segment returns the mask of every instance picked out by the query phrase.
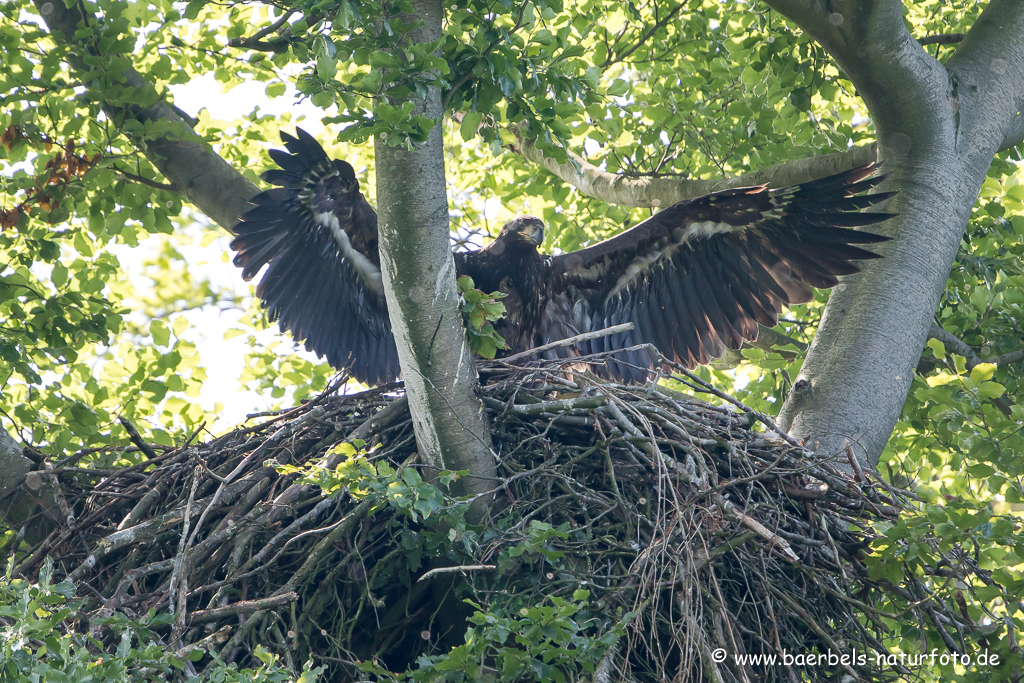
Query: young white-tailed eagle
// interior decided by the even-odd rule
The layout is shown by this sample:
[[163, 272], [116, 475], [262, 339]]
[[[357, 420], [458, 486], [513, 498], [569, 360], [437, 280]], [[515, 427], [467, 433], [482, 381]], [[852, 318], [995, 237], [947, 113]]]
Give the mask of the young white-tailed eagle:
[[[893, 193], [863, 194], [881, 181], [873, 163], [815, 181], [776, 190], [761, 186], [725, 190], [670, 206], [623, 233], [576, 252], [551, 256], [539, 253], [545, 226], [536, 216], [519, 216], [506, 224], [496, 239], [480, 250], [454, 253], [457, 274], [471, 276], [479, 290], [506, 292], [507, 317], [494, 326], [509, 344], [506, 355], [618, 323], [634, 322], [634, 329], [550, 353], [572, 356], [611, 351], [651, 343], [665, 356], [691, 368], [757, 337], [758, 325], [775, 326], [782, 306], [810, 301], [812, 289], [836, 286], [838, 276], [859, 272], [855, 262], [880, 256], [856, 245], [887, 241], [887, 237], [852, 229], [881, 222], [893, 214], [859, 211], [890, 197]], [[352, 166], [343, 160], [332, 160], [311, 136], [299, 128], [297, 137], [281, 133], [286, 149], [269, 152], [280, 168], [263, 173], [264, 180], [279, 187], [257, 194], [250, 209], [233, 228], [235, 260], [247, 282], [269, 263], [256, 291], [271, 319], [335, 367], [370, 385], [396, 380], [400, 370], [386, 305], [379, 260], [376, 213], [360, 192]], [[642, 381], [656, 366], [656, 357], [644, 350], [612, 354], [597, 373], [628, 381]]]

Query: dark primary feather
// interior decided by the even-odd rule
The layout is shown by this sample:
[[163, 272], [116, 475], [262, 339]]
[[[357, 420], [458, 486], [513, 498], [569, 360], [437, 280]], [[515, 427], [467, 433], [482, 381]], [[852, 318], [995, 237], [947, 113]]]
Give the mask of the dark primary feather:
[[[892, 214], [857, 211], [888, 199], [893, 193], [862, 194], [882, 181], [873, 164], [793, 187], [770, 190], [763, 186], [726, 190], [671, 206], [621, 234], [583, 250], [552, 257], [549, 292], [558, 306], [579, 299], [587, 302], [588, 314], [571, 327], [549, 326], [542, 336], [558, 338], [627, 321], [635, 322], [635, 330], [557, 353], [582, 355], [651, 342], [667, 357], [690, 368], [718, 357], [725, 348], [739, 348], [743, 341], [757, 339], [757, 324], [775, 326], [782, 306], [807, 302], [814, 296], [811, 287], [828, 288], [838, 284], [837, 276], [859, 272], [856, 261], [876, 258], [880, 255], [856, 245], [884, 242], [888, 237], [851, 229], [885, 221]], [[643, 379], [655, 365], [650, 358], [615, 356], [604, 371], [613, 377], [633, 381]], [[545, 320], [559, 320], [561, 316], [549, 315]]]
[[281, 133], [287, 151], [271, 150], [271, 156], [281, 168], [265, 172], [263, 179], [280, 187], [259, 194], [251, 201], [254, 205], [234, 227], [231, 248], [238, 252], [233, 262], [242, 268], [243, 277], [248, 281], [269, 263], [256, 291], [270, 317], [309, 349], [323, 356], [336, 368], [348, 368], [357, 379], [370, 384], [390, 382], [399, 374], [398, 358], [381, 285], [377, 244], [377, 216], [360, 192], [353, 168], [343, 160], [330, 160], [319, 144], [301, 128], [296, 137]]
[[[811, 300], [812, 288], [834, 287], [838, 276], [859, 272], [856, 261], [880, 257], [862, 246], [886, 241], [886, 237], [853, 229], [881, 222], [891, 214], [860, 212], [888, 198], [892, 193], [863, 194], [883, 180], [870, 165], [797, 186], [772, 190], [762, 186], [727, 190], [673, 205], [615, 237], [574, 253], [545, 257], [536, 250], [543, 240], [543, 223], [533, 216], [521, 216], [505, 225], [499, 236], [482, 250], [455, 253], [457, 275], [470, 275], [480, 290], [505, 292], [508, 315], [495, 328], [510, 344], [509, 353], [624, 322], [634, 322], [634, 330], [551, 352], [547, 356], [575, 356], [603, 352], [614, 353], [605, 364], [593, 366], [597, 373], [628, 381], [641, 381], [657, 368], [658, 358], [646, 348], [622, 350], [652, 343], [664, 356], [689, 367], [705, 363], [757, 336], [758, 325], [775, 326], [781, 307]], [[383, 293], [377, 247], [377, 216], [360, 192], [352, 167], [342, 160], [331, 160], [312, 137], [300, 129], [296, 137], [281, 133], [286, 149], [270, 152], [279, 168], [265, 172], [264, 179], [278, 186], [253, 198], [253, 206], [234, 228], [235, 263], [249, 280], [267, 266], [257, 291], [270, 316], [309, 348], [366, 384], [383, 383], [399, 377], [399, 366]]]

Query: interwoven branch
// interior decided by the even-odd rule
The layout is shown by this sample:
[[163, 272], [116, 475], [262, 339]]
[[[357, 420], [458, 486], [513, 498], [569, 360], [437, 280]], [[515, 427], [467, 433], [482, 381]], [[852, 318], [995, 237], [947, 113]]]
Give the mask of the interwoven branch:
[[[958, 649], [971, 628], [955, 605], [946, 605], [919, 579], [907, 588], [871, 579], [863, 557], [876, 520], [896, 520], [909, 498], [876, 480], [856, 481], [837, 468], [844, 456], [822, 457], [758, 424], [761, 415], [699, 401], [665, 387], [617, 385], [581, 371], [576, 358], [572, 364], [494, 361], [481, 366], [501, 477], [488, 523], [445, 547], [431, 545], [455, 532], [436, 527], [441, 512], [458, 509], [454, 503], [414, 520], [383, 499], [343, 491], [331, 498], [264, 463], [335, 465], [344, 459], [332, 447], [357, 438], [366, 442], [367, 461], [417, 468], [411, 424], [395, 386], [351, 395], [328, 395], [257, 425], [177, 449], [150, 444], [131, 451], [137, 461], [95, 478], [83, 466], [54, 474], [77, 525], [55, 529], [43, 543], [18, 554], [16, 572], [32, 579], [46, 555], [60, 559], [64, 574], [94, 589], [81, 615], [102, 638], [100, 619], [117, 610], [138, 617], [172, 603], [179, 613], [165, 636], [177, 649], [203, 648], [228, 660], [246, 660], [257, 644], [289, 654], [288, 662], [325, 654], [341, 680], [359, 679], [356, 662], [372, 660], [399, 671], [412, 665], [420, 654], [441, 655], [463, 639], [465, 622], [444, 626], [444, 614], [458, 613], [461, 598], [499, 612], [589, 590], [589, 629], [621, 635], [599, 664], [602, 674], [652, 682], [664, 676], [725, 681], [788, 679], [788, 670], [714, 661], [710, 653], [822, 652], [834, 648], [880, 649], [889, 598], [906, 599]], [[849, 665], [845, 673], [872, 680], [885, 673], [869, 663]], [[540, 547], [532, 547], [538, 528], [554, 530]], [[695, 375], [676, 379], [708, 392]], [[802, 672], [813, 679], [834, 673], [824, 668]], [[456, 602], [439, 602], [450, 589]]]

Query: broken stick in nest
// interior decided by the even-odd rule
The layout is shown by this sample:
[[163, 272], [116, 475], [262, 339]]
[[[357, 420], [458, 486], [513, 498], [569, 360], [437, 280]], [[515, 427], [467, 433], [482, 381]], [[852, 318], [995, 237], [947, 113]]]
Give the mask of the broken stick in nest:
[[[472, 527], [460, 515], [466, 504], [448, 500], [416, 474], [414, 436], [399, 385], [344, 396], [329, 394], [258, 424], [178, 449], [139, 445], [111, 471], [93, 475], [84, 467], [54, 473], [71, 514], [41, 542], [16, 553], [16, 574], [32, 578], [45, 557], [57, 558], [64, 575], [89, 588], [80, 619], [94, 624], [116, 610], [140, 618], [150, 609], [178, 614], [165, 638], [182, 652], [198, 646], [225, 660], [246, 661], [257, 644], [278, 652], [293, 667], [311, 655], [334, 666], [337, 681], [365, 678], [365, 661], [397, 672], [414, 665], [421, 654], [443, 659], [462, 638], [468, 624], [441, 620], [433, 582], [456, 579], [454, 596], [515, 627], [522, 613], [556, 598], [576, 605], [587, 614], [574, 636], [593, 647], [552, 661], [571, 679], [585, 663], [635, 681], [789, 679], [785, 666], [765, 670], [711, 656], [717, 651], [739, 654], [884, 649], [886, 607], [893, 599], [947, 630], [953, 647], [963, 647], [967, 624], [955, 605], [945, 605], [921, 581], [906, 589], [870, 579], [863, 558], [874, 520], [896, 518], [906, 502], [900, 493], [875, 480], [858, 482], [777, 430], [769, 418], [743, 407], [712, 405], [660, 386], [624, 386], [566, 369], [590, 358], [555, 361], [506, 360], [487, 364], [482, 398], [492, 417], [495, 453], [502, 477], [487, 524]], [[329, 497], [309, 482], [342, 466], [346, 485]], [[847, 666], [849, 675], [874, 679], [890, 670], [869, 662]], [[482, 662], [504, 650], [479, 632]], [[270, 462], [318, 466], [306, 475], [266, 465]], [[708, 392], [696, 376], [679, 371], [676, 379]], [[822, 669], [801, 672], [813, 681], [830, 673]], [[338, 450], [344, 442], [366, 445]]]

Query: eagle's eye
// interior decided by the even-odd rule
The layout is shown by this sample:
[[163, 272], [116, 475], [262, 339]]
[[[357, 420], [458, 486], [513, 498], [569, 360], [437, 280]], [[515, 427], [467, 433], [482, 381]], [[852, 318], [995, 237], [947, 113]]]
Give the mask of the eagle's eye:
[[544, 237], [544, 223], [538, 218], [534, 216], [519, 216], [506, 225], [506, 230], [524, 235], [538, 247], [542, 244]]

